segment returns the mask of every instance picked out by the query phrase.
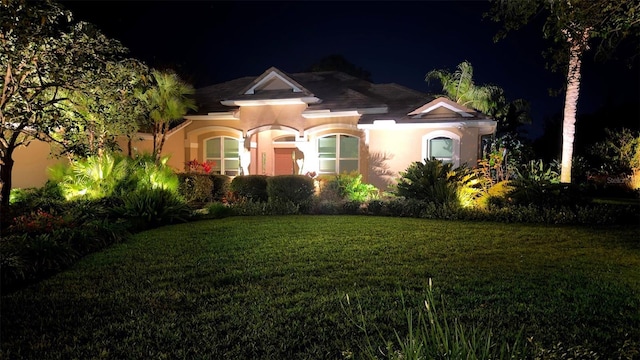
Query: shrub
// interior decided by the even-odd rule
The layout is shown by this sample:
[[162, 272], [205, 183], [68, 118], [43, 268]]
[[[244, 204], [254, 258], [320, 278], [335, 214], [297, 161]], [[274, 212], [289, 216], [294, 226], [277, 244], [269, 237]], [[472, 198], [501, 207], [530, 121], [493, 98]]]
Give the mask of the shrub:
[[542, 160], [533, 160], [528, 163], [523, 165], [517, 172], [516, 178], [508, 184], [513, 188], [508, 194], [509, 202], [518, 205], [531, 205], [541, 207], [553, 207], [573, 205], [586, 203], [587, 199], [581, 193], [578, 185], [572, 184], [563, 184], [559, 182], [559, 174], [549, 165], [545, 165]]
[[378, 190], [374, 185], [362, 183], [362, 175], [356, 172], [340, 174], [325, 182], [322, 192], [329, 192], [337, 194], [340, 198], [352, 201], [357, 201], [362, 202], [379, 197], [378, 196]]
[[369, 201], [366, 208], [368, 214], [379, 216], [382, 215], [386, 215], [385, 212], [385, 200], [375, 199], [370, 201]]
[[406, 171], [401, 173], [401, 177], [397, 185], [396, 195], [410, 199], [422, 200], [441, 204], [451, 204], [466, 207], [473, 206], [475, 200], [481, 193], [483, 179], [481, 175], [464, 166], [454, 169], [452, 164], [433, 159], [423, 162], [413, 162]]
[[107, 153], [100, 156], [93, 156], [75, 161], [68, 165], [60, 164], [50, 168], [49, 173], [52, 180], [57, 183], [65, 199], [69, 200], [82, 199], [97, 199], [105, 197], [123, 195], [139, 189], [162, 189], [177, 192], [179, 183], [178, 178], [166, 164], [168, 157], [163, 158], [157, 164], [150, 155], [141, 155], [133, 159], [119, 154], [111, 154]]
[[532, 160], [516, 169], [516, 179], [521, 180], [525, 180], [535, 182], [542, 182], [551, 184], [555, 184], [560, 183], [560, 177], [557, 171], [555, 171], [551, 165], [545, 165], [542, 160]]
[[271, 209], [268, 202], [259, 202], [247, 200], [239, 200], [231, 205], [232, 210], [235, 215], [244, 216], [251, 216], [270, 215]]
[[212, 201], [226, 201], [228, 193], [230, 188], [230, 184], [231, 180], [229, 176], [225, 175], [215, 174], [209, 174], [209, 178], [211, 179], [213, 184], [212, 193]]
[[386, 204], [386, 208], [388, 215], [398, 217], [419, 217], [428, 202], [423, 200], [415, 199], [395, 198], [389, 200]]
[[267, 178], [267, 190], [270, 202], [278, 203], [289, 202], [300, 206], [303, 211], [307, 210], [310, 206], [315, 189], [313, 179], [307, 176], [301, 175], [281, 175]]
[[38, 234], [49, 233], [56, 229], [61, 228], [66, 226], [70, 226], [69, 222], [65, 220], [62, 216], [54, 215], [48, 212], [41, 210], [37, 210], [31, 213], [22, 215], [17, 217], [13, 220], [13, 225], [9, 226], [9, 231], [16, 233]]
[[479, 208], [483, 209], [487, 209], [491, 205], [495, 206], [506, 205], [509, 195], [514, 189], [510, 182], [511, 181], [501, 181], [486, 189], [488, 190], [478, 198], [476, 202]]
[[13, 287], [20, 282], [30, 281], [63, 269], [72, 264], [79, 256], [78, 252], [74, 250], [64, 236], [59, 232], [52, 233], [28, 234], [16, 234], [5, 237], [0, 241], [0, 271], [2, 275], [2, 285], [4, 289]]
[[602, 169], [612, 175], [627, 174], [640, 170], [640, 132], [625, 128], [612, 130], [613, 129], [605, 129], [606, 139], [595, 144], [591, 147], [590, 151], [597, 159], [600, 164]]
[[177, 175], [180, 183], [179, 190], [180, 195], [184, 198], [187, 203], [207, 203], [213, 201], [214, 187], [213, 181], [210, 175], [194, 173], [182, 173]]
[[161, 158], [159, 162], [155, 162], [150, 154], [138, 156], [132, 159], [127, 158], [127, 179], [122, 183], [131, 183], [131, 187], [126, 187], [122, 189], [123, 193], [133, 190], [140, 189], [162, 189], [177, 193], [179, 188], [180, 183], [178, 177], [172, 169], [166, 164], [169, 159], [167, 156]]
[[267, 204], [268, 214], [273, 215], [294, 215], [308, 212], [309, 204], [304, 204], [296, 203], [292, 201], [280, 200], [273, 201], [269, 201]]
[[352, 215], [360, 214], [362, 212], [361, 207], [362, 209], [362, 203], [359, 201], [355, 200], [351, 200], [349, 201], [344, 201], [342, 204], [343, 214], [347, 214]]
[[38, 209], [48, 210], [52, 208], [57, 208], [64, 202], [64, 198], [58, 184], [52, 181], [47, 181], [43, 187], [39, 188], [17, 189], [11, 189], [10, 204], [16, 208], [22, 208], [30, 211]]
[[233, 204], [231, 207], [233, 209], [233, 213], [237, 215], [250, 216], [275, 215], [289, 215], [300, 214], [301, 210], [301, 206], [290, 201], [285, 201], [281, 200], [265, 202], [258, 202], [246, 200], [242, 200]]
[[342, 213], [341, 201], [337, 200], [333, 200], [318, 198], [314, 199], [314, 200], [310, 210], [310, 214], [321, 215], [337, 215]]
[[509, 194], [509, 201], [514, 204], [519, 205], [531, 205], [541, 207], [553, 207], [568, 206], [588, 203], [589, 200], [580, 192], [578, 185], [572, 184], [555, 184], [543, 181], [533, 181], [525, 179], [519, 179], [512, 181], [513, 190]]
[[42, 188], [29, 188], [25, 189], [15, 188], [11, 189], [10, 196], [10, 204], [19, 205], [24, 205], [32, 207], [39, 202], [46, 201], [56, 201], [63, 200], [64, 198], [60, 189], [56, 183], [48, 180]]
[[436, 160], [430, 160], [423, 162], [415, 162], [411, 164], [405, 172], [401, 173], [401, 177], [397, 185], [396, 195], [411, 199], [432, 201], [441, 204], [457, 201], [456, 191], [456, 187], [454, 179], [454, 173], [452, 170], [452, 164], [446, 164]]
[[143, 189], [132, 193], [122, 198], [123, 203], [122, 206], [115, 208], [114, 212], [119, 215], [130, 221], [135, 229], [140, 230], [165, 224], [187, 221], [191, 214], [191, 210], [183, 200], [173, 193], [164, 189]]
[[209, 218], [213, 218], [216, 219], [228, 217], [234, 214], [232, 208], [225, 204], [218, 202], [213, 202], [207, 207]]
[[121, 155], [114, 155], [107, 153], [100, 157], [94, 156], [74, 161], [70, 165], [60, 164], [54, 166], [49, 169], [49, 173], [52, 180], [58, 182], [64, 197], [68, 200], [83, 198], [94, 199], [112, 195], [117, 188], [125, 181], [128, 169], [127, 158]]
[[243, 175], [241, 176], [237, 176], [230, 182], [230, 189], [236, 199], [261, 202], [265, 202], [268, 200], [267, 189], [267, 175]]

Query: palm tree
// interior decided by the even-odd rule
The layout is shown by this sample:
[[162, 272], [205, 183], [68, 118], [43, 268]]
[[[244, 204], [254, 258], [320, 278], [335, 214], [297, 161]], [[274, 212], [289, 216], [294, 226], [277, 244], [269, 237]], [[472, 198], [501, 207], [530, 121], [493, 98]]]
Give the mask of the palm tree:
[[473, 80], [473, 67], [468, 61], [464, 61], [457, 66], [456, 71], [452, 73], [444, 69], [433, 70], [426, 74], [425, 80], [429, 82], [433, 80], [438, 80], [442, 85], [442, 89], [445, 96], [459, 104], [475, 109], [488, 115], [498, 122], [498, 132], [503, 133], [514, 132], [519, 125], [529, 123], [531, 120], [529, 114], [529, 103], [525, 100], [519, 99], [509, 102], [506, 99], [504, 91], [501, 87], [494, 85], [476, 85]]
[[637, 37], [640, 32], [640, 3], [636, 0], [592, 0], [586, 1], [566, 0], [560, 1], [538, 0], [521, 1], [493, 0], [493, 5], [488, 15], [495, 21], [503, 22], [505, 28], [497, 34], [496, 39], [504, 37], [509, 31], [516, 30], [540, 16], [545, 19], [542, 27], [544, 38], [553, 40], [559, 46], [552, 48], [552, 69], [559, 65], [566, 70], [565, 99], [562, 128], [561, 183], [571, 183], [571, 173], [576, 121], [576, 111], [580, 92], [582, 56], [595, 44], [598, 55], [606, 57], [626, 38], [632, 37], [637, 43]]
[[456, 71], [452, 73], [444, 69], [438, 69], [430, 71], [425, 77], [425, 81], [429, 82], [433, 80], [438, 80], [442, 85], [444, 95], [457, 103], [477, 110], [487, 114], [491, 112], [500, 105], [500, 99], [504, 97], [502, 88], [492, 85], [487, 85], [479, 86], [474, 84], [473, 77], [473, 67], [468, 61], [464, 61], [457, 66]]
[[138, 95], [150, 108], [150, 122], [148, 125], [153, 127], [152, 131], [154, 144], [152, 154], [156, 162], [160, 162], [162, 150], [166, 137], [168, 131], [173, 123], [181, 119], [188, 111], [197, 109], [194, 99], [187, 97], [195, 92], [192, 86], [182, 81], [175, 72], [153, 70], [152, 75], [155, 82], [154, 86], [144, 92]]
[[567, 75], [567, 79], [563, 117], [562, 136], [561, 171], [561, 183], [571, 183], [571, 174], [574, 142], [577, 105], [580, 91], [582, 55], [588, 47], [588, 43], [590, 36], [591, 28], [585, 27], [578, 36], [574, 36], [568, 31], [563, 31], [569, 46], [569, 54]]

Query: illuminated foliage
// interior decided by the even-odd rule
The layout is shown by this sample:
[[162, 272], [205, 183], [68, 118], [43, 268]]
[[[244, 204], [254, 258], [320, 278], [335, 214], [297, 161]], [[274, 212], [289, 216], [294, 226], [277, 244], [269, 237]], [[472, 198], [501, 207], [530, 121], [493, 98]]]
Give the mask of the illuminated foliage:
[[511, 102], [508, 102], [502, 88], [495, 85], [476, 85], [473, 79], [473, 67], [467, 60], [459, 64], [454, 72], [450, 72], [444, 69], [438, 69], [430, 71], [424, 79], [428, 82], [435, 80], [440, 82], [445, 96], [459, 104], [475, 109], [488, 115], [498, 121], [498, 132], [508, 132], [515, 131], [518, 126], [522, 124], [526, 124], [531, 122], [529, 114], [529, 103], [522, 99], [518, 99]]
[[[2, 204], [8, 204], [11, 187], [11, 176], [14, 162], [13, 153], [19, 146], [27, 146], [32, 140], [55, 141], [71, 152], [77, 150], [84, 131], [95, 131], [89, 124], [96, 123], [98, 119], [86, 120], [99, 113], [105, 114], [100, 121], [105, 124], [113, 120], [110, 116], [117, 112], [127, 112], [122, 109], [106, 109], [104, 104], [115, 98], [106, 94], [123, 89], [126, 96], [127, 88], [121, 81], [97, 80], [109, 70], [108, 66], [114, 66], [117, 56], [125, 53], [126, 49], [118, 42], [106, 37], [90, 24], [72, 22], [70, 13], [51, 1], [30, 2], [21, 0], [0, 1], [0, 126], [2, 130], [0, 137], [0, 180], [2, 184]], [[91, 102], [102, 96], [106, 98], [95, 105]], [[87, 111], [81, 117], [77, 110], [83, 108]], [[121, 102], [110, 106], [118, 107], [127, 103]], [[85, 121], [75, 122], [81, 118]]]
[[143, 92], [138, 94], [138, 98], [142, 100], [149, 108], [149, 122], [144, 125], [152, 130], [153, 138], [154, 142], [153, 147], [153, 155], [157, 161], [159, 161], [168, 130], [173, 123], [182, 119], [185, 114], [190, 110], [196, 110], [195, 100], [189, 97], [195, 92], [192, 86], [182, 81], [177, 74], [172, 72], [153, 70], [152, 73], [154, 83], [152, 87]]

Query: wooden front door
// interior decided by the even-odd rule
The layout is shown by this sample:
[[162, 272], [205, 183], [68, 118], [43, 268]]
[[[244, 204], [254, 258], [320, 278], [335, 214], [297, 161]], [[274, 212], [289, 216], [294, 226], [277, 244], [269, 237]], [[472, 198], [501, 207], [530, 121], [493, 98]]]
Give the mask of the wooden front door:
[[295, 148], [274, 148], [274, 164], [275, 162], [274, 171], [274, 175], [290, 175], [294, 174], [294, 162], [292, 158], [292, 154], [295, 150]]

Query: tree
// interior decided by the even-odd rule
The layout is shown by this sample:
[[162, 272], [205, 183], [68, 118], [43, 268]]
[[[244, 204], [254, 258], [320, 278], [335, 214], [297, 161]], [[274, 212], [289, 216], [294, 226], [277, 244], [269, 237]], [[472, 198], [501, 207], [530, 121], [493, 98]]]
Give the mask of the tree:
[[426, 74], [425, 81], [430, 82], [437, 79], [442, 85], [442, 90], [445, 96], [459, 104], [475, 109], [488, 115], [498, 121], [499, 132], [514, 132], [519, 125], [530, 122], [529, 111], [529, 103], [522, 99], [518, 99], [512, 102], [507, 101], [502, 88], [494, 85], [476, 85], [473, 79], [473, 66], [467, 61], [462, 61], [453, 73], [445, 69], [439, 69], [433, 70]]
[[52, 140], [62, 146], [64, 154], [70, 158], [96, 156], [101, 157], [104, 152], [119, 150], [116, 140], [118, 136], [126, 136], [130, 138], [137, 132], [142, 118], [150, 113], [145, 103], [133, 94], [144, 90], [149, 83], [148, 67], [136, 59], [124, 59], [116, 61], [108, 61], [104, 67], [85, 73], [85, 78], [88, 82], [88, 86], [67, 92], [68, 101], [58, 103], [57, 106], [63, 110], [61, 125], [64, 131], [52, 133], [50, 136]]
[[559, 46], [552, 51], [554, 63], [564, 65], [567, 76], [562, 131], [561, 182], [570, 184], [577, 105], [580, 87], [582, 57], [595, 42], [599, 54], [608, 53], [629, 35], [638, 35], [640, 25], [640, 3], [633, 0], [540, 0], [521, 1], [495, 0], [489, 14], [491, 18], [504, 24], [504, 30], [499, 33], [497, 38], [505, 36], [509, 31], [518, 29], [540, 15], [544, 17], [543, 33], [545, 38], [553, 40]]
[[146, 103], [150, 110], [149, 117], [150, 122], [144, 125], [152, 128], [153, 140], [154, 141], [152, 154], [158, 163], [161, 158], [161, 154], [168, 130], [175, 121], [181, 120], [184, 115], [190, 110], [196, 110], [195, 100], [187, 96], [195, 93], [193, 87], [183, 82], [174, 72], [153, 70], [152, 75], [155, 84], [149, 89], [142, 93], [138, 93], [138, 97]]
[[429, 82], [433, 80], [438, 80], [442, 85], [442, 89], [446, 96], [457, 103], [467, 107], [473, 108], [484, 113], [488, 113], [489, 111], [497, 106], [496, 102], [502, 90], [496, 86], [490, 85], [479, 86], [474, 83], [473, 78], [473, 67], [468, 61], [464, 61], [458, 65], [456, 70], [452, 73], [444, 69], [440, 69], [432, 70], [426, 74], [425, 81]]
[[29, 2], [22, 0], [2, 0], [0, 4], [0, 88], [0, 126], [2, 130], [0, 137], [0, 179], [2, 183], [1, 204], [8, 204], [11, 187], [11, 179], [14, 162], [13, 153], [19, 146], [26, 146], [34, 139], [49, 140], [48, 135], [55, 131], [59, 131], [62, 109], [56, 105], [68, 100], [68, 92], [87, 86], [86, 73], [103, 66], [108, 58], [113, 54], [124, 53], [126, 49], [116, 41], [107, 38], [87, 23], [71, 23], [71, 14], [49, 0], [34, 2]]

